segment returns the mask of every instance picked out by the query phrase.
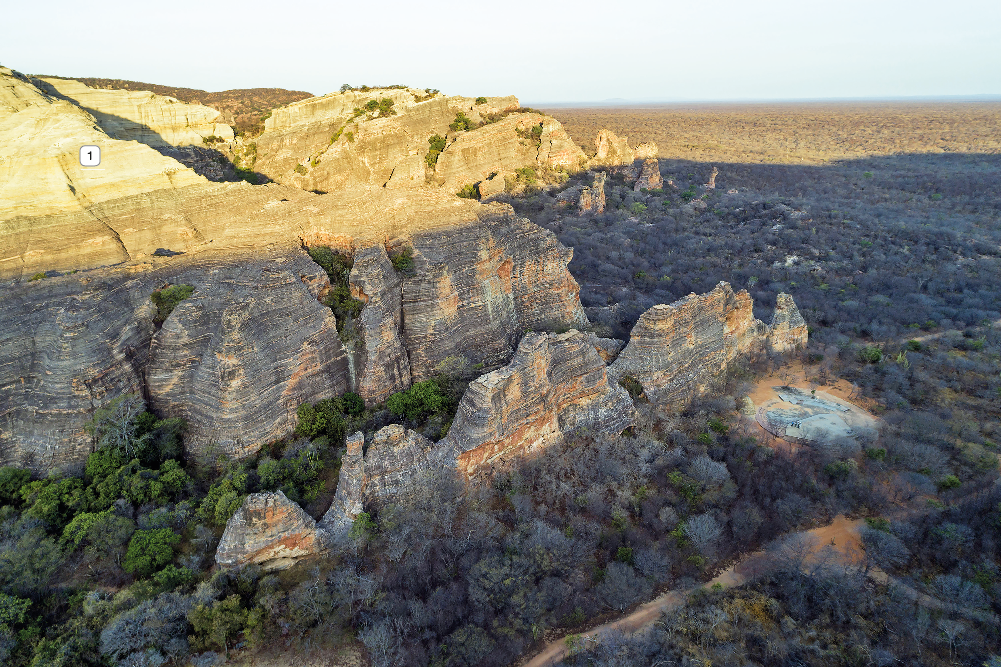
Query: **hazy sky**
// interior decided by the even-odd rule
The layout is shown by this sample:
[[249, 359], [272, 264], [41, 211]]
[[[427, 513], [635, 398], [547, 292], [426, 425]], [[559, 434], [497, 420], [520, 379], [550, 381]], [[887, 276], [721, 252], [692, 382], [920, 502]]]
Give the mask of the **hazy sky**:
[[483, 95], [517, 94], [523, 102], [588, 101], [616, 98], [643, 101], [916, 96], [1001, 94], [1001, 0], [828, 0], [611, 1], [495, 0], [491, 2], [396, 1], [360, 2], [273, 0], [144, 2], [133, 0], [27, 0], [4, 3], [0, 63], [23, 72], [118, 78], [213, 90], [249, 87], [280, 87], [324, 94], [343, 84], [401, 84], [437, 88], [448, 94]]

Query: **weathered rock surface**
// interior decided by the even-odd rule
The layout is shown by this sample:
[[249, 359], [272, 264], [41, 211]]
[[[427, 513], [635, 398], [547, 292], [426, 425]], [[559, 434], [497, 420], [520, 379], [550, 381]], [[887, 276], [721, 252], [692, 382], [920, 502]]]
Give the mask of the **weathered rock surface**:
[[[474, 98], [434, 96], [427, 100], [424, 91], [405, 89], [377, 89], [364, 92], [352, 91], [304, 100], [275, 111], [266, 123], [266, 131], [256, 141], [257, 159], [254, 169], [277, 181], [310, 191], [331, 192], [360, 185], [410, 189], [432, 183], [453, 194], [465, 186], [491, 180], [491, 175], [509, 173], [520, 167], [578, 167], [586, 158], [557, 120], [534, 113], [510, 113], [518, 109], [517, 97], [487, 98], [487, 102], [476, 104]], [[448, 144], [433, 166], [427, 166], [428, 139], [435, 134], [448, 137]], [[393, 114], [387, 116], [378, 111], [358, 112], [368, 101], [393, 100]], [[459, 113], [465, 114], [476, 127], [488, 119], [492, 121], [469, 131], [452, 132], [449, 127]], [[498, 193], [504, 177], [485, 187], [492, 194]], [[539, 127], [537, 139], [531, 134], [532, 128]], [[510, 114], [497, 120], [497, 115]]]
[[382, 246], [373, 246], [356, 251], [350, 278], [351, 294], [365, 304], [358, 322], [363, 337], [362, 356], [357, 373], [357, 391], [368, 404], [383, 403], [392, 393], [404, 390], [410, 386], [411, 380], [410, 366], [402, 335], [402, 282]]
[[218, 110], [206, 106], [181, 102], [174, 98], [147, 92], [94, 89], [74, 80], [51, 78], [35, 78], [34, 83], [52, 97], [70, 101], [92, 115], [102, 130], [115, 140], [135, 141], [152, 146], [166, 146], [203, 145], [203, 138], [217, 137], [227, 142], [233, 140], [235, 134]]
[[149, 298], [152, 281], [126, 276], [91, 276], [85, 281], [74, 275], [6, 287], [0, 303], [0, 465], [15, 465], [41, 471], [60, 468], [68, 472], [80, 470], [91, 450], [91, 437], [83, 431], [95, 408], [122, 394], [143, 392], [143, 369], [147, 361], [155, 310]]
[[647, 158], [643, 163], [634, 187], [635, 192], [645, 189], [658, 189], [663, 187], [663, 180], [660, 173], [658, 160], [654, 158]]
[[334, 539], [344, 538], [358, 515], [364, 511], [365, 468], [364, 449], [364, 435], [360, 431], [346, 437], [346, 452], [342, 457], [335, 497], [330, 507], [321, 520], [321, 527], [330, 533]]
[[631, 333], [629, 342], [609, 369], [609, 374], [617, 380], [627, 375], [639, 380], [649, 400], [679, 406], [707, 391], [735, 358], [748, 353], [766, 351], [785, 351], [793, 345], [805, 343], [805, 322], [801, 331], [795, 317], [799, 315], [789, 295], [780, 295], [781, 314], [772, 320], [778, 324], [776, 343], [772, 342], [772, 329], [753, 317], [753, 302], [747, 292], [743, 290], [735, 294], [728, 283], [721, 282], [713, 291], [702, 295], [693, 294], [669, 305], [656, 305], [642, 314]]
[[632, 403], [626, 391], [610, 380], [604, 362], [598, 353], [594, 334], [585, 334], [573, 330], [563, 335], [529, 333], [524, 336], [512, 361], [506, 366], [474, 380], [463, 397], [448, 436], [437, 446], [444, 447], [461, 471], [470, 476], [489, 473], [493, 468], [557, 442], [570, 432], [582, 428], [601, 433], [619, 433], [630, 424], [634, 413]]
[[407, 481], [433, 465], [439, 467], [444, 464], [440, 455], [443, 450], [436, 452], [434, 443], [417, 433], [395, 424], [384, 427], [376, 432], [363, 455], [364, 436], [359, 432], [349, 437], [347, 451], [342, 460], [337, 489], [333, 503], [320, 522], [320, 526], [335, 539], [343, 538], [362, 509], [399, 497]]
[[603, 128], [594, 139], [596, 153], [590, 162], [591, 166], [612, 166], [631, 165], [635, 159], [635, 153], [629, 146], [626, 137], [619, 137], [613, 132]]
[[783, 353], [806, 345], [808, 338], [808, 326], [799, 311], [791, 295], [780, 292], [777, 296], [777, 302], [769, 330], [768, 345], [769, 350], [775, 353]]
[[196, 287], [193, 295], [178, 305], [152, 339], [146, 378], [151, 405], [160, 415], [183, 417], [189, 422], [184, 444], [195, 456], [224, 454], [231, 458], [241, 458], [257, 451], [265, 443], [288, 435], [296, 425], [296, 409], [304, 402], [313, 402], [351, 389], [346, 355], [338, 338], [334, 316], [309, 288], [327, 281], [324, 272], [301, 251], [272, 261], [228, 266], [177, 277]]
[[[45, 95], [29, 82], [15, 76], [10, 69], [0, 68], [0, 218], [5, 221], [24, 215], [41, 215], [83, 211], [90, 206], [129, 195], [206, 183], [204, 179], [175, 161], [142, 144], [114, 140], [99, 128], [91, 115], [71, 103]], [[71, 240], [76, 242], [79, 253], [86, 259], [121, 261], [123, 254], [120, 242], [99, 216], [86, 215], [75, 224]], [[79, 148], [84, 145], [97, 145], [103, 154], [101, 168], [82, 167], [79, 163]], [[10, 234], [28, 233], [15, 224], [13, 229], [4, 225], [4, 246]], [[0, 271], [5, 271], [14, 259], [5, 251]]]
[[287, 566], [297, 559], [324, 551], [323, 537], [318, 533], [316, 523], [304, 510], [285, 496], [281, 491], [249, 494], [243, 504], [229, 520], [217, 549], [215, 559], [218, 564], [228, 566], [259, 564], [270, 570]]
[[594, 174], [593, 182], [591, 186], [585, 186], [581, 192], [578, 205], [578, 211], [580, 215], [591, 214], [600, 214], [604, 212], [606, 201], [604, 186], [607, 176], [606, 172], [598, 172]]
[[553, 324], [584, 325], [587, 321], [579, 300], [579, 287], [566, 267], [572, 257], [572, 251], [559, 243], [553, 234], [525, 220], [508, 215], [483, 221], [480, 225], [416, 235], [412, 238], [416, 274], [403, 282], [403, 337], [408, 351], [412, 378], [416, 383], [433, 375], [435, 366], [450, 356], [464, 355], [473, 363], [510, 359], [520, 332]]

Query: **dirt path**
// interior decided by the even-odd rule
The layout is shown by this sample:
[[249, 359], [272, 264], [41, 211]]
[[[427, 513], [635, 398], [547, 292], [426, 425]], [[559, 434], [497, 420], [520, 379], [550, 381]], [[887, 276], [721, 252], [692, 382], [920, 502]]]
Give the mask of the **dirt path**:
[[[638, 607], [627, 615], [578, 634], [581, 640], [593, 639], [606, 632], [617, 631], [632, 633], [650, 625], [658, 619], [662, 612], [681, 606], [696, 588], [669, 591]], [[861, 545], [858, 530], [861, 521], [853, 521], [839, 515], [830, 525], [801, 532], [814, 538], [816, 552], [829, 544], [844, 559], [855, 563], [861, 554]], [[776, 564], [776, 557], [762, 550], [748, 555], [703, 586], [708, 588], [718, 583], [725, 587], [739, 586], [756, 576], [772, 569]], [[551, 642], [540, 652], [526, 662], [522, 663], [522, 667], [547, 667], [554, 665], [567, 656], [568, 650], [565, 636]]]

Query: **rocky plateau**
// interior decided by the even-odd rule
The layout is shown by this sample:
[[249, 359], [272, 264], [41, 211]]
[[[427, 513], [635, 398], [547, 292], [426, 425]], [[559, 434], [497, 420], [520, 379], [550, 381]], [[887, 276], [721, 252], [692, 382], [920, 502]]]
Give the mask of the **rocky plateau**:
[[[521, 109], [515, 97], [467, 98], [403, 88], [334, 93], [276, 108], [252, 143], [236, 138], [216, 110], [149, 93], [94, 89], [63, 79], [34, 79], [0, 68], [0, 281], [0, 464], [28, 466], [38, 473], [79, 470], [94, 446], [84, 428], [96, 409], [124, 393], [140, 394], [158, 415], [183, 417], [188, 425], [183, 444], [190, 460], [247, 458], [296, 429], [298, 406], [355, 390], [370, 407], [435, 374], [442, 363], [456, 358], [495, 369], [471, 381], [446, 436], [437, 443], [399, 425], [348, 436], [334, 501], [319, 523], [281, 493], [251, 495], [230, 521], [217, 554], [219, 564], [283, 563], [329, 548], [364, 508], [393, 500], [420, 471], [454, 470], [471, 484], [582, 429], [618, 434], [634, 421], [633, 401], [618, 381], [631, 376], [650, 399], [676, 407], [705, 390], [741, 354], [782, 353], [805, 343], [806, 325], [788, 294], [781, 295], [770, 326], [753, 318], [751, 297], [722, 283], [712, 292], [653, 307], [640, 317], [627, 345], [589, 333], [577, 283], [567, 268], [573, 254], [552, 233], [515, 214], [510, 205], [457, 197], [456, 192], [474, 185], [484, 201], [499, 194], [516, 169], [595, 170], [592, 184], [567, 201], [586, 214], [603, 211], [606, 172], [622, 168], [640, 189], [661, 187], [655, 145], [633, 147], [607, 130], [599, 134], [590, 160], [554, 118]], [[274, 181], [266, 185], [211, 182], [159, 150], [217, 140], [251, 154], [250, 168]], [[363, 303], [353, 337], [342, 339], [334, 313], [322, 302], [332, 289], [328, 276], [305, 252], [309, 246], [328, 246], [351, 257], [349, 292]], [[161, 317], [150, 299], [155, 290], [187, 284], [192, 294]], [[101, 168], [80, 167], [77, 152], [85, 143], [102, 147]], [[396, 269], [392, 258], [406, 251], [412, 266]]]

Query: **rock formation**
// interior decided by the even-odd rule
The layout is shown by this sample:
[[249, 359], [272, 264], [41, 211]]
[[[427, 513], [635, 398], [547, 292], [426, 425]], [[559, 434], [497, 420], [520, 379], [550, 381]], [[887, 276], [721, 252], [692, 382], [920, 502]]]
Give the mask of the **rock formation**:
[[346, 438], [346, 451], [341, 460], [338, 482], [333, 502], [321, 520], [321, 527], [330, 533], [335, 540], [341, 539], [347, 534], [358, 515], [364, 511], [365, 468], [364, 451], [364, 435], [359, 431]]
[[[513, 113], [519, 107], [516, 97], [491, 98], [477, 105], [472, 98], [424, 95], [424, 91], [409, 89], [376, 89], [364, 92], [352, 91], [304, 100], [275, 111], [266, 122], [266, 130], [256, 141], [257, 160], [254, 169], [277, 181], [311, 191], [330, 192], [362, 185], [384, 186], [391, 189], [424, 186], [427, 180], [453, 194], [463, 187], [493, 180], [480, 192], [484, 198], [503, 190], [503, 175], [522, 167], [577, 167], [586, 159], [557, 120], [535, 113]], [[449, 138], [445, 149], [428, 165], [429, 138], [435, 135]], [[465, 114], [475, 129], [453, 131], [449, 127], [459, 113]], [[366, 103], [392, 99], [392, 113], [365, 109]]]
[[781, 352], [806, 342], [805, 324], [789, 295], [780, 295], [778, 308], [771, 328], [753, 317], [753, 302], [747, 292], [743, 290], [735, 294], [728, 283], [721, 282], [713, 291], [702, 295], [693, 294], [669, 305], [656, 305], [642, 314], [631, 333], [629, 342], [609, 368], [609, 374], [617, 380], [629, 376], [640, 381], [649, 400], [679, 406], [707, 391], [734, 359], [744, 354], [763, 351]]
[[610, 130], [601, 129], [594, 141], [596, 152], [590, 162], [590, 166], [610, 166], [631, 165], [635, 159], [634, 151], [629, 146], [626, 137], [620, 138]]
[[520, 332], [553, 324], [572, 326], [585, 324], [587, 320], [579, 301], [579, 287], [567, 269], [573, 251], [561, 245], [552, 233], [522, 219], [506, 216], [485, 220], [480, 225], [414, 235], [411, 240], [415, 267], [414, 276], [404, 279], [402, 297], [404, 344], [409, 353], [410, 372], [415, 382], [430, 378], [439, 363], [451, 356], [465, 356], [473, 363], [503, 361], [510, 358]]
[[768, 349], [774, 353], [783, 353], [806, 345], [808, 338], [808, 328], [791, 295], [780, 292], [777, 296], [777, 302], [769, 330], [767, 345]]
[[70, 472], [80, 470], [92, 449], [92, 439], [83, 431], [95, 408], [122, 394], [143, 392], [143, 373], [154, 328], [154, 308], [148, 297], [154, 286], [142, 277], [97, 275], [84, 282], [74, 275], [5, 287], [0, 308], [0, 465], [15, 465], [41, 472], [58, 469]]
[[446, 460], [454, 460], [459, 470], [469, 476], [489, 473], [493, 468], [557, 442], [577, 428], [597, 432], [619, 433], [631, 423], [633, 415], [632, 402], [624, 389], [610, 381], [594, 335], [572, 330], [562, 335], [529, 333], [524, 336], [512, 361], [506, 366], [474, 380], [463, 397], [448, 436], [437, 446], [447, 448]]
[[712, 190], [716, 188], [716, 184], [715, 181], [716, 177], [719, 173], [717, 167], [713, 166], [708, 183], [705, 185], [706, 189]]
[[319, 524], [321, 529], [328, 532], [333, 540], [342, 540], [357, 517], [364, 509], [399, 497], [407, 481], [433, 466], [440, 468], [443, 462], [433, 443], [418, 433], [393, 424], [378, 430], [363, 455], [364, 436], [359, 431], [347, 439], [347, 451], [342, 459], [335, 499]]
[[382, 246], [374, 246], [356, 251], [350, 278], [351, 295], [365, 303], [358, 322], [363, 340], [360, 363], [357, 372], [357, 391], [367, 403], [383, 403], [392, 393], [404, 390], [411, 385], [410, 366], [402, 335], [402, 282]]
[[606, 201], [604, 187], [607, 176], [606, 172], [595, 172], [591, 187], [585, 186], [581, 192], [578, 207], [578, 211], [580, 215], [591, 214], [600, 214], [604, 212]]
[[206, 106], [181, 102], [174, 98], [146, 92], [94, 89], [74, 80], [51, 78], [37, 78], [32, 81], [50, 96], [72, 102], [93, 116], [102, 130], [113, 139], [138, 142], [152, 146], [179, 146], [190, 145], [201, 146], [206, 138], [215, 137], [227, 142], [234, 140], [234, 131], [224, 121], [221, 112]]
[[658, 160], [654, 158], [647, 158], [643, 163], [634, 187], [634, 191], [640, 191], [644, 189], [658, 189], [663, 187], [663, 181], [660, 173]]
[[152, 340], [146, 378], [151, 407], [161, 415], [183, 417], [189, 422], [184, 442], [190, 454], [242, 458], [257, 451], [265, 443], [288, 435], [296, 424], [296, 410], [303, 402], [313, 402], [351, 389], [346, 356], [338, 338], [334, 315], [319, 302], [309, 286], [327, 280], [321, 269], [301, 252], [276, 260], [218, 267], [214, 274], [184, 274], [175, 280], [195, 286], [195, 293], [176, 307]]
[[258, 564], [267, 569], [286, 567], [297, 559], [324, 551], [323, 536], [318, 533], [316, 523], [304, 510], [285, 496], [282, 491], [249, 494], [243, 504], [229, 520], [217, 549], [215, 558], [217, 563], [225, 566]]

